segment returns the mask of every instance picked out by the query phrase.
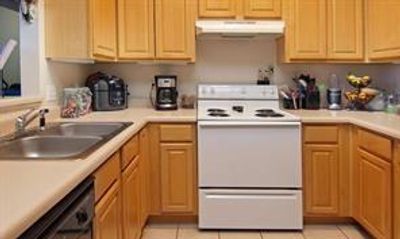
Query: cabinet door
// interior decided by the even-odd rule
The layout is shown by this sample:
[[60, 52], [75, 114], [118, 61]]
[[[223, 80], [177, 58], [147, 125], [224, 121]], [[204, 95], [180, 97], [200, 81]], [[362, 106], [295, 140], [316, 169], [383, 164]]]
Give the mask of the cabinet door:
[[395, 225], [394, 230], [394, 239], [400, 239], [400, 187], [400, 141], [396, 142], [395, 151], [394, 166], [393, 164], [394, 170], [394, 186], [393, 184], [394, 192], [394, 221], [393, 225]]
[[328, 14], [327, 18], [328, 26], [328, 59], [333, 60], [363, 60], [364, 53], [363, 22], [363, 0], [328, 0]]
[[358, 177], [356, 185], [357, 202], [358, 206], [356, 213], [356, 219], [376, 238], [391, 238], [392, 232], [392, 191], [392, 168], [390, 163], [361, 149], [358, 149], [357, 162]]
[[287, 5], [288, 6], [284, 8], [288, 11], [287, 15], [288, 20], [286, 21], [287, 25], [286, 40], [289, 42], [286, 50], [289, 54], [289, 60], [310, 60], [325, 59], [327, 55], [326, 44], [327, 35], [326, 32], [326, 0], [285, 0]]
[[235, 18], [236, 16], [236, 1], [238, 0], [199, 0], [199, 17], [204, 18]]
[[118, 57], [121, 59], [151, 59], [155, 57], [154, 21], [154, 7], [153, 0], [118, 0]]
[[194, 210], [194, 185], [195, 175], [194, 156], [193, 143], [161, 143], [161, 196], [162, 212], [169, 213], [177, 212], [178, 213], [192, 213]]
[[256, 18], [260, 19], [267, 18], [280, 18], [281, 16], [281, 0], [243, 0], [243, 12], [244, 18]]
[[189, 0], [156, 0], [156, 58], [163, 60], [194, 60], [195, 56], [195, 31], [196, 5], [195, 1]]
[[400, 1], [396, 0], [367, 0], [366, 5], [367, 11], [366, 16], [367, 24], [368, 56], [370, 60], [399, 59], [400, 59], [400, 28], [398, 25], [400, 21]]
[[121, 206], [120, 185], [119, 181], [113, 184], [113, 185], [95, 207], [95, 216], [94, 223], [95, 239], [107, 239], [111, 238], [120, 239], [122, 238], [121, 218]]
[[139, 158], [136, 158], [128, 167], [123, 173], [122, 178], [123, 202], [123, 216], [124, 234], [124, 238], [136, 239], [140, 238], [141, 229], [140, 220], [140, 184], [138, 174], [138, 162]]
[[117, 54], [116, 39], [116, 0], [91, 0], [92, 29], [93, 33], [92, 40], [93, 38], [93, 54], [95, 58], [100, 58], [115, 59]]
[[150, 190], [151, 185], [150, 182], [150, 161], [149, 149], [150, 151], [149, 133], [147, 128], [144, 128], [140, 133], [139, 137], [140, 143], [140, 156], [141, 162], [139, 166], [140, 177], [141, 185], [141, 227], [145, 226], [149, 214], [150, 208], [150, 199], [151, 201]]
[[330, 215], [334, 216], [339, 214], [339, 150], [337, 145], [306, 145], [305, 148], [304, 160], [305, 202], [305, 214], [311, 216], [316, 214], [321, 215]]

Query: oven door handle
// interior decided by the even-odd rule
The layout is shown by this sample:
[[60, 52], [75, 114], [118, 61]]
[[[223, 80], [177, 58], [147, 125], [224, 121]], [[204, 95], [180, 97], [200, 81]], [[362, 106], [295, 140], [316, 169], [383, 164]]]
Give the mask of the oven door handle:
[[286, 121], [278, 122], [272, 122], [252, 121], [223, 121], [225, 122], [217, 121], [198, 121], [198, 126], [201, 127], [232, 127], [239, 126], [237, 127], [248, 126], [276, 126], [301, 126], [301, 122], [296, 122], [290, 121], [284, 122]]

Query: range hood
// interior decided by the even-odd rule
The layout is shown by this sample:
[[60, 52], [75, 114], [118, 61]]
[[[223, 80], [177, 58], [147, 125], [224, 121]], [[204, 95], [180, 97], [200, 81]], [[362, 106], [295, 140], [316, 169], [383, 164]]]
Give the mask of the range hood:
[[228, 20], [224, 21], [218, 20], [200, 20], [196, 22], [196, 31], [198, 36], [206, 36], [233, 37], [237, 37], [250, 38], [260, 36], [270, 37], [275, 38], [281, 36], [284, 32], [285, 25], [284, 21], [259, 21], [237, 20]]

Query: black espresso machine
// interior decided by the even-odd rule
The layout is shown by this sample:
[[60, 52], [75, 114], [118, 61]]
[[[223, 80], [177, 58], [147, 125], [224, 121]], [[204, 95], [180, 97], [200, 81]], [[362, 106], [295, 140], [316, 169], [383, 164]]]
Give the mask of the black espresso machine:
[[110, 75], [102, 72], [98, 72], [91, 75], [87, 78], [86, 85], [91, 91], [93, 95], [92, 98], [92, 107], [94, 111], [107, 111], [122, 110], [128, 108], [128, 95], [129, 97], [128, 87], [123, 80], [115, 76]]
[[157, 75], [156, 77], [155, 75], [156, 97], [155, 108], [158, 110], [176, 110], [178, 107], [178, 102], [177, 104], [178, 99], [177, 82], [177, 77], [172, 75]]

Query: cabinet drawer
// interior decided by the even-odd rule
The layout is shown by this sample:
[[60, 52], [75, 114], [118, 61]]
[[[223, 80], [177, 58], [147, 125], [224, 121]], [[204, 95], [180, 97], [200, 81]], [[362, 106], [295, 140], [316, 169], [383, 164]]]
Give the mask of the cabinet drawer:
[[94, 182], [95, 190], [95, 200], [96, 202], [106, 193], [107, 189], [111, 187], [113, 183], [119, 179], [120, 171], [120, 157], [119, 153], [116, 153], [106, 162], [94, 173], [95, 183]]
[[193, 126], [188, 124], [181, 124], [183, 125], [175, 124], [173, 125], [167, 124], [163, 125], [160, 125], [160, 140], [165, 142], [167, 141], [182, 142], [192, 141], [193, 139]]
[[358, 131], [358, 138], [359, 146], [369, 152], [374, 154], [385, 158], [391, 160], [392, 156], [392, 141], [388, 138], [385, 137], [366, 130], [360, 129]]
[[121, 163], [122, 169], [125, 169], [129, 164], [139, 153], [139, 140], [137, 135], [133, 137], [122, 147], [122, 152]]
[[338, 126], [330, 125], [311, 125], [309, 126], [305, 126], [304, 129], [304, 142], [307, 143], [334, 143], [334, 144], [338, 143], [339, 128]]

